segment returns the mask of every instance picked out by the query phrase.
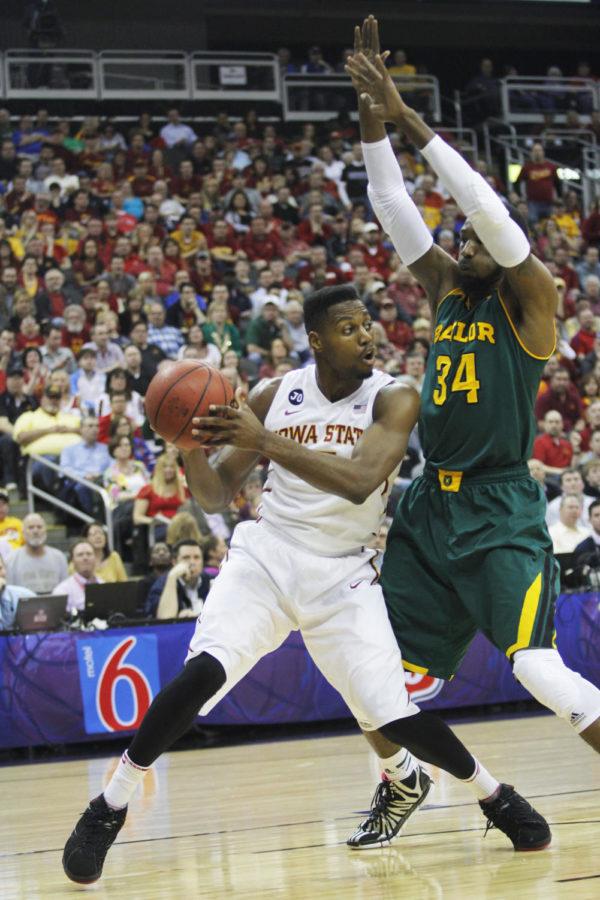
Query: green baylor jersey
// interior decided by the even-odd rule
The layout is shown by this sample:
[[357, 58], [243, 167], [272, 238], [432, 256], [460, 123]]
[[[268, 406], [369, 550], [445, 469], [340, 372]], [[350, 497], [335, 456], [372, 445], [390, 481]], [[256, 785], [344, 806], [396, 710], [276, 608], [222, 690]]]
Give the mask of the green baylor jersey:
[[537, 357], [527, 351], [521, 341], [498, 292], [494, 291], [486, 298], [471, 306], [463, 292], [455, 288], [439, 304], [435, 330], [422, 390], [419, 435], [425, 458], [436, 468], [460, 471], [516, 465], [530, 458], [536, 430], [534, 407], [539, 384], [546, 358]]

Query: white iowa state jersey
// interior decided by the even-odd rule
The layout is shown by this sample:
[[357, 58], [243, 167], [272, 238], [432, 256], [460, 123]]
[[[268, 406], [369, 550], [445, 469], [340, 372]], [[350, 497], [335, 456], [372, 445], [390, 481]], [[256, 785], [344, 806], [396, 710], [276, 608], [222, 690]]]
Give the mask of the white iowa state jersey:
[[[323, 556], [337, 556], [351, 553], [370, 542], [377, 532], [385, 511], [390, 487], [393, 483], [397, 470], [359, 506], [336, 495], [319, 490], [276, 463], [270, 463], [258, 516], [280, 533]], [[265, 428], [298, 442], [310, 450], [332, 453], [349, 458], [359, 438], [372, 421], [372, 409], [378, 391], [384, 386], [396, 383], [390, 376], [376, 371], [351, 395], [336, 402], [329, 402], [317, 386], [315, 365], [290, 372], [283, 377], [265, 420]]]

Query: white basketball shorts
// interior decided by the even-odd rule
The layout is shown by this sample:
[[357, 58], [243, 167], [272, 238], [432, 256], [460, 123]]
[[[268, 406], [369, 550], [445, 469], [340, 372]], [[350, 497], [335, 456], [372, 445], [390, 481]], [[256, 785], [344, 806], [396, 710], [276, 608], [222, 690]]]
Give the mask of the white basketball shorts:
[[401, 655], [390, 625], [376, 571], [372, 563], [374, 551], [366, 550], [344, 557], [323, 557], [283, 539], [263, 523], [249, 522], [236, 526], [227, 558], [212, 586], [197, 624], [186, 661], [205, 651], [220, 661], [226, 671], [226, 682], [220, 691], [203, 706], [200, 714], [207, 714], [229, 690], [248, 673], [261, 657], [277, 648], [292, 630], [300, 630], [309, 653], [325, 677], [339, 692], [363, 730], [374, 730], [390, 722], [419, 712], [407, 693]]

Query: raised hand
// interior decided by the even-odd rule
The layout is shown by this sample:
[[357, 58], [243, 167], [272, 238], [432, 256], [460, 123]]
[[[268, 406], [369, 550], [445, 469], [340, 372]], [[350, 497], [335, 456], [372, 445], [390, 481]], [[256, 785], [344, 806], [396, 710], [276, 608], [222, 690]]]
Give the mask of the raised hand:
[[410, 110], [401, 97], [391, 77], [384, 64], [384, 59], [380, 53], [375, 54], [372, 61], [361, 51], [349, 58], [345, 67], [346, 72], [350, 75], [354, 86], [358, 93], [360, 102], [365, 104], [374, 118], [382, 122], [394, 122], [399, 123]]
[[382, 55], [384, 61], [389, 55], [389, 51], [381, 54], [379, 33], [378, 28], [378, 22], [373, 15], [369, 15], [363, 22], [362, 26], [356, 26], [355, 31], [354, 50], [354, 54], [362, 53], [372, 62], [377, 55]]
[[[363, 21], [362, 26], [355, 26], [354, 31], [354, 51], [352, 59], [356, 58], [361, 54], [371, 62], [374, 62], [376, 56], [380, 54], [384, 62], [389, 55], [389, 50], [381, 54], [377, 19], [371, 15]], [[359, 85], [355, 81], [351, 73], [346, 66], [346, 72], [351, 76], [355, 89], [360, 93]]]

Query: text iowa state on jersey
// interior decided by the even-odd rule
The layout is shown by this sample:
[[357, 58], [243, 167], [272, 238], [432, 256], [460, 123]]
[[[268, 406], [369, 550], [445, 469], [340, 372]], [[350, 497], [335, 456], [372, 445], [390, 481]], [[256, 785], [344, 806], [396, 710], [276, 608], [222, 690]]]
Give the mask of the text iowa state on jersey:
[[301, 444], [334, 443], [340, 445], [346, 444], [355, 445], [363, 433], [364, 429], [344, 424], [308, 424], [289, 426], [278, 429], [276, 433]]

